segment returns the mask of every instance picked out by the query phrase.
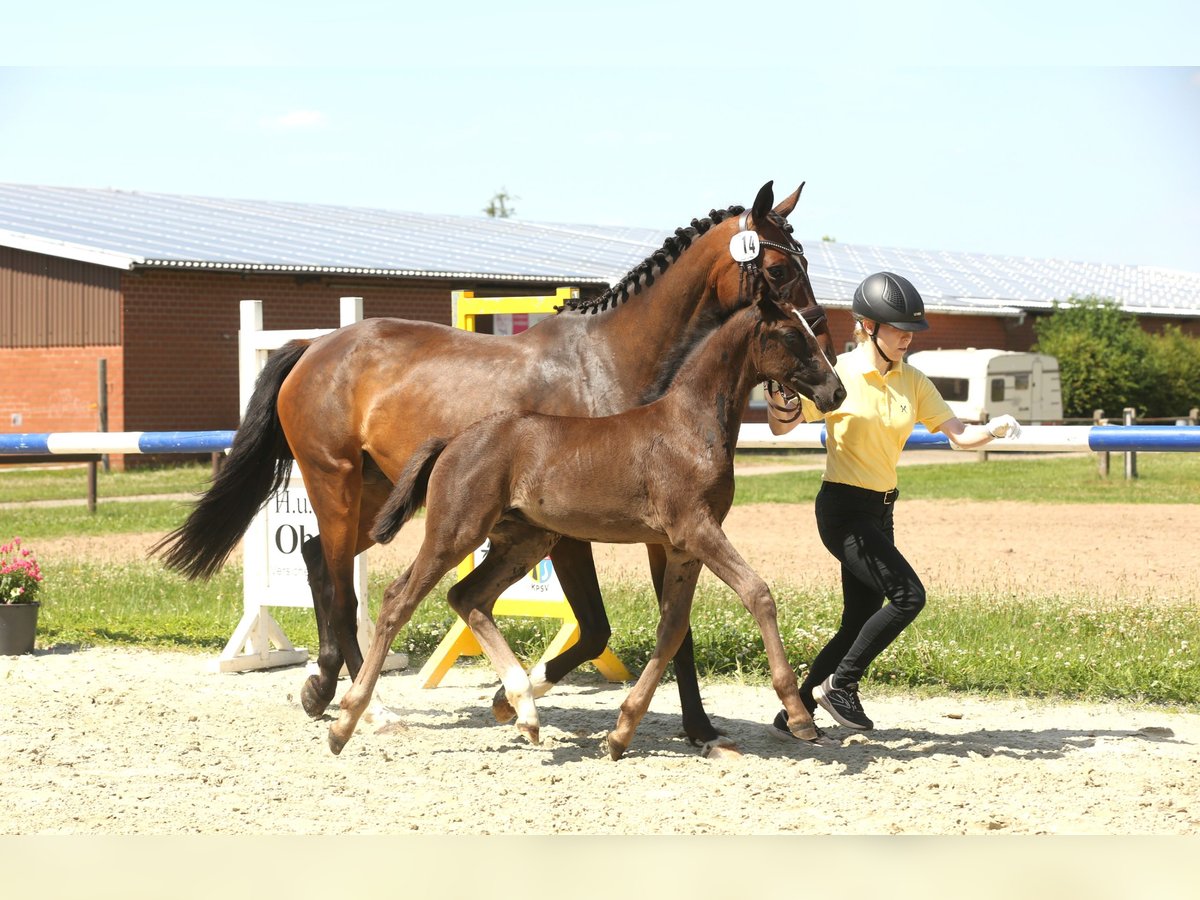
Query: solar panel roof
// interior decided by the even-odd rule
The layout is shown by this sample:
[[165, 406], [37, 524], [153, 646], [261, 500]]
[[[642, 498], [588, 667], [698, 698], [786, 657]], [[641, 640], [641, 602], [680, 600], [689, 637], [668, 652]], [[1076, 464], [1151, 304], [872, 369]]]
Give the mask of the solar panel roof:
[[[612, 283], [661, 246], [668, 233], [655, 229], [427, 214], [360, 207], [198, 197], [112, 190], [0, 184], [0, 244], [123, 268], [143, 266], [332, 272], [509, 280], [542, 279], [578, 283]], [[1020, 310], [1046, 308], [1073, 295], [1111, 297], [1130, 311], [1146, 314], [1200, 315], [1200, 274], [1151, 267], [1113, 265], [1053, 259], [883, 247], [801, 239], [810, 261], [810, 274], [818, 299], [833, 306], [848, 304], [855, 286], [873, 271], [890, 270], [904, 274], [920, 289], [930, 309], [952, 312], [1015, 316]]]

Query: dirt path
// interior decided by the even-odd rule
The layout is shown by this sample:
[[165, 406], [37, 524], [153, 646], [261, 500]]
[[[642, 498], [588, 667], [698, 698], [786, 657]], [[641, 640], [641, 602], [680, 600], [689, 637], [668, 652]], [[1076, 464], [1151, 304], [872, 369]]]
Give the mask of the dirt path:
[[[378, 695], [403, 723], [381, 734], [363, 726], [339, 758], [326, 749], [327, 721], [308, 721], [297, 702], [302, 670], [213, 675], [205, 656], [98, 648], [0, 659], [5, 727], [0, 732], [2, 806], [21, 813], [0, 818], [0, 834], [407, 834], [885, 834], [1037, 833], [1200, 834], [1200, 716], [1118, 705], [1063, 705], [964, 698], [872, 697], [871, 712], [881, 728], [830, 752], [778, 742], [765, 728], [779, 705], [767, 686], [707, 685], [703, 697], [717, 724], [737, 739], [745, 755], [739, 760], [703, 760], [678, 733], [678, 700], [672, 686], [660, 690], [627, 758], [612, 763], [599, 750], [625, 691], [582, 672], [541, 701], [543, 745], [531, 747], [510, 727], [495, 725], [487, 711], [495, 680], [488, 669], [459, 664], [437, 690], [421, 690], [412, 670], [383, 677]], [[935, 593], [952, 585], [982, 584], [995, 591], [1029, 587], [1087, 602], [1194, 602], [1200, 594], [1200, 572], [1181, 558], [1173, 535], [1200, 532], [1200, 509], [1191, 506], [1049, 507], [1020, 504], [902, 502], [898, 515], [904, 547]], [[814, 534], [811, 506], [735, 507], [726, 526], [735, 543], [767, 578], [832, 585], [837, 573]], [[44, 542], [37, 547], [42, 561], [79, 555], [115, 559], [139, 557], [157, 534], [132, 538]], [[645, 577], [642, 549], [605, 547], [596, 552], [603, 577]], [[420, 535], [413, 528], [371, 564], [398, 568]]]

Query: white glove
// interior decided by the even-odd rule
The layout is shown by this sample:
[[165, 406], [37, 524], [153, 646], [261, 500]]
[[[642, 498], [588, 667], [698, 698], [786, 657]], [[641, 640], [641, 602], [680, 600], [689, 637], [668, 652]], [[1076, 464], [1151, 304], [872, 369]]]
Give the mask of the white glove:
[[995, 438], [1004, 438], [1015, 439], [1019, 437], [1021, 432], [1021, 427], [1015, 418], [1010, 415], [1005, 414], [997, 417], [991, 420], [987, 423], [987, 430], [990, 435]]

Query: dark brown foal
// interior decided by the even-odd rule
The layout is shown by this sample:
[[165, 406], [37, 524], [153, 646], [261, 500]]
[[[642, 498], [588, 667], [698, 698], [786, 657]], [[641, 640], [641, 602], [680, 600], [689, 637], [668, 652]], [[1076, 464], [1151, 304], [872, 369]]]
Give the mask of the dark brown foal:
[[625, 752], [667, 665], [687, 633], [693, 594], [703, 564], [733, 589], [756, 620], [763, 637], [775, 689], [787, 710], [789, 728], [800, 739], [816, 738], [814, 724], [799, 697], [797, 679], [786, 658], [770, 590], [730, 543], [720, 527], [735, 493], [733, 459], [743, 409], [752, 386], [768, 378], [810, 398], [824, 411], [837, 407], [845, 390], [807, 323], [792, 305], [765, 297], [752, 306], [734, 313], [688, 357], [667, 394], [653, 403], [601, 419], [508, 412], [485, 419], [450, 440], [431, 439], [412, 456], [377, 519], [372, 537], [386, 543], [424, 502], [427, 506], [425, 539], [410, 569], [386, 589], [372, 645], [329, 733], [330, 747], [340, 753], [368, 704], [391, 641], [435, 583], [489, 535], [493, 546], [483, 563], [449, 591], [449, 603], [469, 625], [500, 676], [522, 732], [537, 744], [540, 727], [531, 682], [492, 618], [491, 609], [499, 593], [537, 563], [562, 536], [591, 542], [652, 544], [664, 547], [666, 560], [660, 603], [661, 616], [654, 653], [624, 703], [607, 745], [614, 760]]

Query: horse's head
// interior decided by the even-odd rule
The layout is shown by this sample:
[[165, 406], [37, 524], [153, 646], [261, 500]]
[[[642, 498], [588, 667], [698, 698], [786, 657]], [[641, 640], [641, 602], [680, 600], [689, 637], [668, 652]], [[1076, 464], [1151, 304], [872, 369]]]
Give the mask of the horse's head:
[[728, 240], [730, 249], [727, 258], [722, 260], [722, 271], [717, 280], [718, 293], [724, 305], [738, 305], [767, 297], [790, 304], [798, 310], [808, 312], [807, 318], [821, 351], [832, 363], [836, 358], [836, 351], [824, 312], [817, 302], [808, 274], [808, 261], [800, 243], [793, 238], [787, 218], [795, 208], [804, 187], [803, 183], [789, 196], [773, 207], [773, 182], [768, 182], [760, 189], [751, 209], [721, 224], [723, 235]]
[[838, 407], [846, 396], [845, 388], [833, 366], [833, 360], [823, 352], [811, 321], [819, 315], [822, 319], [824, 314], [820, 307], [800, 309], [788, 301], [777, 301], [769, 296], [758, 300], [756, 334], [751, 343], [752, 362], [760, 379], [779, 383], [788, 395], [802, 395], [811, 399], [821, 412], [828, 412]]

